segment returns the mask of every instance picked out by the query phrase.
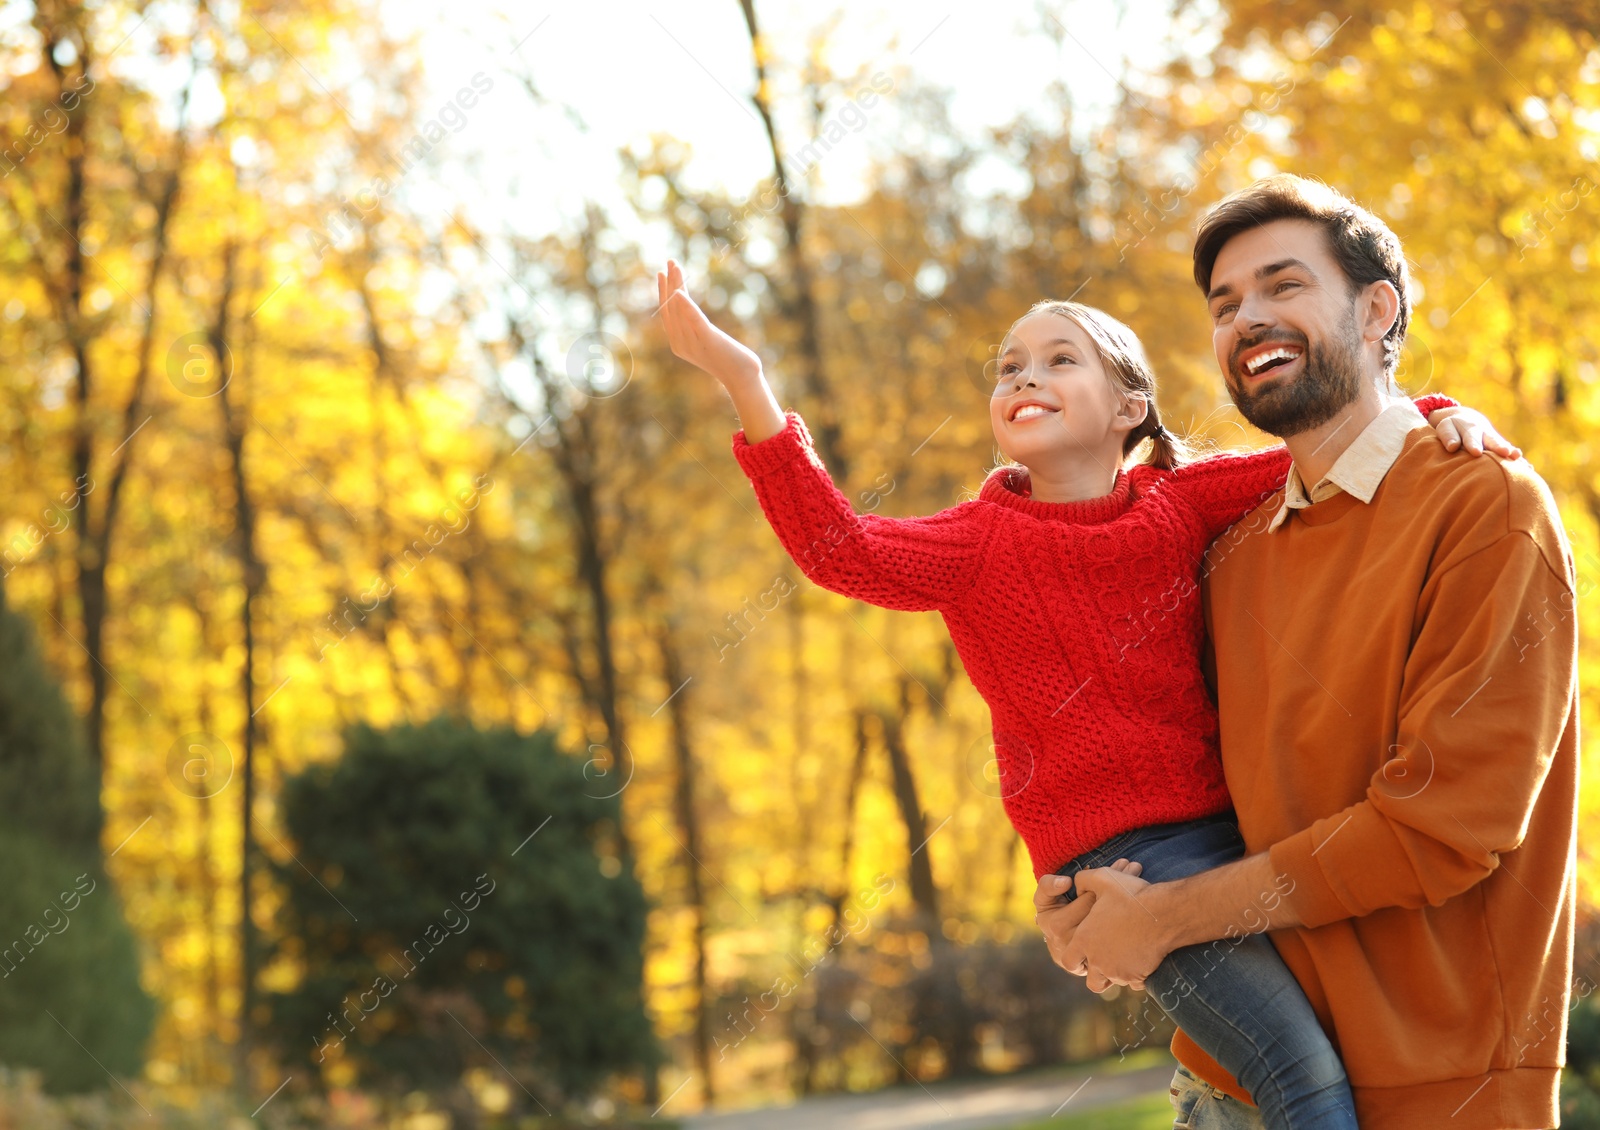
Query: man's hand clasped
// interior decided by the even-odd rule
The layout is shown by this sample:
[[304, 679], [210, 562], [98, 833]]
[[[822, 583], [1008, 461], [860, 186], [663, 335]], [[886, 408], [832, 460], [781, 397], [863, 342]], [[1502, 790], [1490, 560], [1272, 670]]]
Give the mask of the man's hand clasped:
[[1108, 867], [1081, 870], [1076, 877], [1077, 898], [1069, 902], [1064, 899], [1075, 880], [1054, 873], [1040, 878], [1034, 896], [1035, 916], [1054, 962], [1066, 971], [1085, 977], [1090, 991], [1102, 992], [1114, 984], [1143, 989], [1145, 979], [1170, 951], [1143, 897], [1152, 885], [1140, 878], [1141, 864], [1121, 858]]

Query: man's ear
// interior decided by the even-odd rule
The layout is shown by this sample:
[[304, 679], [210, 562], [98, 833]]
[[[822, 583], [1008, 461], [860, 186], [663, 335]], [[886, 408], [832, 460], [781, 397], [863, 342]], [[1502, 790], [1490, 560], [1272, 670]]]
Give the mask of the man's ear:
[[1400, 306], [1398, 292], [1393, 284], [1387, 280], [1377, 280], [1364, 288], [1358, 307], [1362, 338], [1367, 344], [1374, 344], [1386, 337], [1398, 318]]

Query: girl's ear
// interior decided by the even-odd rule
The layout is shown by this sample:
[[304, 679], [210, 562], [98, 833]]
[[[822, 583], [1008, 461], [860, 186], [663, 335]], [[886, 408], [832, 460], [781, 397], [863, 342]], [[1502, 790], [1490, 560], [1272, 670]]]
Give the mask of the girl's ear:
[[1136, 393], [1124, 393], [1120, 398], [1119, 407], [1114, 419], [1119, 423], [1123, 423], [1130, 432], [1137, 428], [1145, 421], [1150, 409], [1149, 396]]

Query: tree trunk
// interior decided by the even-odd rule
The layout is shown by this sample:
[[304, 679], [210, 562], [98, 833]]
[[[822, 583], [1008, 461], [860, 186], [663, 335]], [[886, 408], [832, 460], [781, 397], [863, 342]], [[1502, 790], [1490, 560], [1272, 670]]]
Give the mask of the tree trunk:
[[839, 925], [844, 904], [851, 896], [850, 881], [854, 842], [854, 814], [861, 783], [864, 778], [870, 747], [866, 712], [858, 709], [854, 714], [855, 726], [855, 751], [847, 784], [843, 816], [843, 834], [840, 858], [840, 883], [830, 901], [833, 927]]
[[234, 538], [244, 589], [240, 615], [244, 652], [239, 679], [239, 694], [245, 715], [239, 771], [241, 782], [241, 850], [240, 901], [241, 1006], [238, 1044], [236, 1048], [237, 1084], [247, 1089], [251, 1082], [248, 1072], [257, 967], [251, 888], [254, 861], [253, 806], [255, 790], [255, 753], [257, 744], [256, 689], [254, 678], [255, 640], [254, 604], [264, 584], [264, 567], [257, 553], [255, 517], [244, 465], [245, 413], [234, 408], [230, 391], [229, 308], [235, 284], [237, 246], [231, 241], [223, 248], [223, 278], [215, 318], [208, 335], [220, 387], [218, 396], [235, 493]]
[[[77, 583], [90, 697], [83, 720], [86, 744], [96, 778], [103, 783], [105, 771], [104, 718], [110, 675], [104, 651], [105, 625], [108, 613], [106, 577], [120, 494], [126, 478], [151, 365], [158, 287], [167, 254], [169, 224], [177, 198], [186, 151], [188, 106], [194, 71], [180, 94], [174, 159], [154, 204], [156, 212], [151, 256], [143, 286], [143, 326], [130, 395], [122, 413], [123, 435], [110, 457], [112, 466], [99, 522], [92, 522], [90, 500], [83, 497], [74, 529]], [[67, 238], [62, 274], [50, 282], [68, 338], [74, 366], [73, 397], [75, 419], [70, 457], [75, 491], [87, 496], [93, 492], [95, 371], [91, 362], [89, 316], [84, 307], [88, 256], [83, 247], [88, 219], [88, 99], [76, 98], [74, 109], [67, 113], [62, 143], [66, 166], [61, 225]], [[41, 36], [44, 63], [56, 77], [58, 106], [68, 105], [68, 93], [82, 88], [92, 54], [87, 31], [53, 19], [54, 12], [36, 6], [33, 21]], [[68, 42], [77, 56], [67, 65], [56, 61], [57, 47]], [[48, 277], [48, 260], [42, 248], [35, 248], [41, 271]], [[96, 808], [96, 818], [103, 826], [103, 810]]]
[[785, 252], [793, 289], [784, 314], [799, 323], [800, 379], [808, 400], [806, 417], [820, 456], [841, 486], [848, 478], [848, 466], [840, 445], [840, 428], [835, 398], [830, 397], [824, 376], [820, 335], [820, 322], [812, 277], [801, 245], [802, 208], [788, 177], [767, 94], [766, 46], [762, 42], [753, 0], [740, 0], [750, 39], [757, 83], [752, 99], [765, 130], [773, 162], [773, 171], [781, 202], [780, 218], [785, 234]]
[[[850, 884], [854, 845], [854, 815], [861, 784], [864, 778], [871, 746], [866, 712], [858, 709], [854, 712], [855, 732], [855, 751], [847, 781], [843, 812], [843, 834], [840, 855], [839, 883], [828, 902], [831, 913], [830, 933], [840, 925], [844, 906], [852, 894]], [[819, 1062], [818, 1045], [813, 1039], [815, 1010], [802, 1018], [797, 1007], [794, 1026], [797, 1088], [803, 1095], [816, 1091]]]
[[707, 980], [706, 928], [707, 910], [701, 871], [702, 850], [698, 812], [695, 800], [695, 762], [689, 727], [690, 688], [686, 685], [670, 619], [664, 620], [657, 632], [662, 674], [669, 692], [668, 708], [676, 773], [674, 809], [684, 848], [688, 899], [693, 915], [694, 977], [696, 1005], [692, 1040], [697, 1067], [701, 1076], [701, 1096], [704, 1106], [712, 1104], [715, 1095], [711, 1056], [710, 1001]]
[[[575, 582], [588, 599], [595, 671], [592, 682], [581, 672], [581, 656], [573, 654], [575, 683], [601, 717], [606, 733], [606, 747], [611, 759], [607, 774], [614, 774], [618, 789], [630, 782], [633, 768], [619, 704], [619, 680], [614, 650], [614, 630], [607, 555], [601, 531], [597, 468], [604, 458], [597, 450], [587, 414], [582, 408], [563, 415], [558, 405], [562, 395], [561, 386], [529, 344], [514, 330], [514, 337], [531, 363], [550, 411], [556, 440], [549, 450], [561, 483], [563, 496], [571, 519], [569, 527], [575, 560]], [[620, 849], [626, 863], [632, 860], [631, 841], [624, 828], [619, 828]]]
[[943, 941], [938, 905], [938, 898], [926, 845], [928, 838], [925, 815], [921, 807], [915, 778], [904, 741], [904, 723], [909, 713], [909, 680], [902, 679], [899, 712], [881, 711], [882, 739], [889, 759], [894, 796], [906, 830], [909, 853], [908, 875], [913, 903], [928, 935], [930, 944], [938, 945]]
[[[218, 1081], [217, 1068], [227, 1066], [219, 1059], [218, 1050], [222, 1047], [221, 974], [218, 950], [217, 896], [219, 888], [217, 871], [213, 863], [218, 856], [214, 839], [213, 816], [214, 795], [198, 797], [200, 829], [197, 838], [199, 848], [194, 864], [201, 888], [201, 917], [205, 948], [204, 970], [201, 977], [203, 1006], [208, 1036], [194, 1053], [198, 1067], [192, 1077], [207, 1083]], [[201, 645], [208, 654], [219, 654], [222, 647], [214, 641], [213, 623], [206, 603], [190, 592], [186, 602], [198, 621]], [[214, 724], [213, 697], [208, 683], [201, 686], [198, 697], [197, 713], [200, 732], [210, 735]]]

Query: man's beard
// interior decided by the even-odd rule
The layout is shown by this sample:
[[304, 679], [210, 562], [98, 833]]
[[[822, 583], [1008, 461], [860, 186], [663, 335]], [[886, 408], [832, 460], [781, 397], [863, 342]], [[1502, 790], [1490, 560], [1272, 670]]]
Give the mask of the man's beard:
[[1306, 362], [1300, 377], [1288, 383], [1270, 384], [1250, 392], [1236, 370], [1238, 361], [1232, 360], [1225, 380], [1232, 400], [1245, 419], [1264, 432], [1284, 438], [1299, 434], [1329, 421], [1359, 396], [1364, 378], [1361, 370], [1360, 341], [1353, 312], [1335, 339], [1310, 345], [1302, 334], [1271, 333], [1235, 348], [1234, 357], [1267, 341], [1282, 341], [1302, 345]]

